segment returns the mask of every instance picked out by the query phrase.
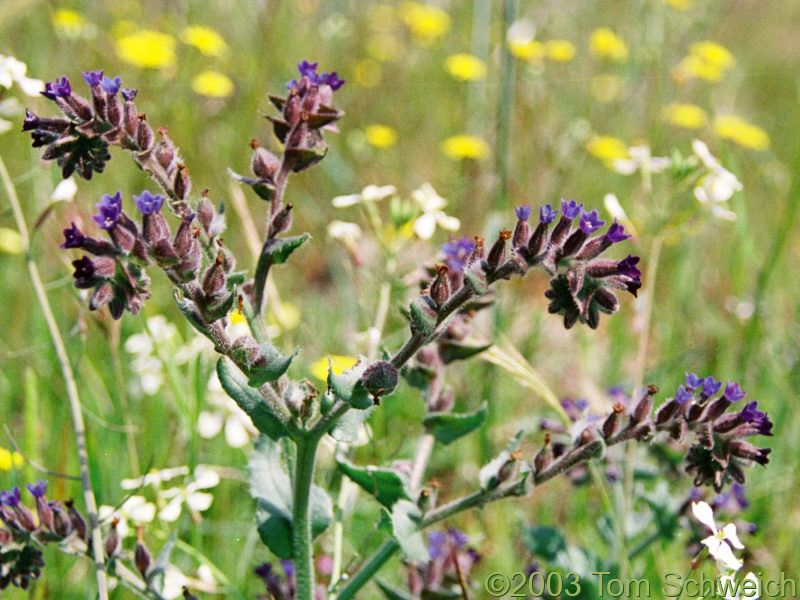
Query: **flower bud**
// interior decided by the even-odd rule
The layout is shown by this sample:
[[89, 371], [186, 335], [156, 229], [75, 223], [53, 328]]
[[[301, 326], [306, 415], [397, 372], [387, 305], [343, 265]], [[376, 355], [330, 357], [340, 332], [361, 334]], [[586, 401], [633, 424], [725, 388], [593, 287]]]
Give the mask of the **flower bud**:
[[491, 271], [495, 270], [505, 261], [506, 255], [506, 243], [511, 237], [513, 233], [509, 230], [502, 230], [499, 234], [497, 241], [493, 245], [489, 252], [487, 259], [487, 263]]
[[483, 237], [479, 236], [474, 237], [475, 244], [466, 262], [466, 266], [469, 266], [484, 259], [485, 253], [485, 249], [484, 245], [485, 241]]
[[362, 382], [366, 390], [373, 398], [375, 405], [379, 404], [380, 397], [392, 394], [398, 383], [398, 371], [389, 361], [378, 361], [369, 365], [362, 374]]
[[50, 505], [53, 515], [53, 532], [61, 538], [65, 538], [70, 533], [70, 523], [68, 517], [64, 513], [62, 506], [56, 501], [52, 501]]
[[659, 391], [657, 387], [653, 385], [648, 385], [646, 394], [642, 398], [637, 404], [634, 409], [632, 417], [634, 423], [640, 423], [644, 421], [649, 417], [653, 407], [653, 397]]
[[208, 268], [203, 278], [202, 285], [203, 290], [206, 295], [212, 295], [222, 290], [225, 284], [226, 280], [225, 274], [222, 267], [224, 263], [224, 253], [220, 250], [214, 263]]
[[110, 282], [105, 282], [96, 288], [89, 302], [89, 309], [93, 311], [101, 308], [110, 302], [114, 295], [114, 290]]
[[275, 214], [270, 225], [269, 232], [269, 236], [272, 237], [288, 229], [291, 225], [292, 220], [291, 216], [291, 212], [293, 208], [293, 204], [287, 203]]
[[86, 523], [84, 519], [74, 506], [73, 500], [71, 499], [64, 502], [67, 507], [71, 529], [75, 532], [77, 537], [85, 542], [87, 541], [87, 530]]
[[144, 543], [142, 537], [143, 526], [139, 525], [137, 528], [137, 540], [134, 555], [134, 562], [137, 569], [145, 581], [147, 580], [147, 572], [152, 562], [152, 556]]
[[143, 113], [138, 116], [138, 123], [136, 131], [136, 142], [140, 151], [142, 152], [148, 149], [152, 146], [154, 139], [153, 131], [146, 121], [146, 115]]
[[538, 474], [547, 468], [553, 461], [553, 453], [551, 445], [551, 438], [548, 432], [545, 436], [545, 440], [544, 445], [537, 454], [534, 459], [534, 465], [535, 473]]
[[191, 188], [191, 180], [188, 173], [188, 168], [182, 163], [178, 163], [173, 183], [173, 189], [177, 197], [183, 200], [187, 197]]
[[108, 558], [112, 558], [116, 555], [120, 548], [121, 543], [117, 529], [119, 521], [117, 517], [112, 520], [110, 531], [104, 541], [104, 547], [105, 553]]
[[254, 139], [249, 143], [254, 152], [251, 161], [251, 169], [255, 176], [259, 178], [272, 180], [279, 170], [281, 165], [281, 161], [277, 157], [267, 150], [261, 147], [258, 139]]
[[603, 437], [607, 440], [611, 439], [615, 435], [619, 432], [622, 426], [623, 414], [625, 411], [625, 407], [620, 403], [618, 402], [613, 405], [613, 410], [605, 420], [603, 423], [602, 428]]
[[123, 107], [123, 122], [126, 133], [130, 136], [134, 137], [137, 133], [139, 121], [137, 109], [133, 100], [136, 94], [136, 90], [123, 90], [123, 97], [126, 99]]
[[92, 119], [93, 115], [92, 110], [88, 102], [83, 98], [74, 94], [71, 94], [64, 99], [78, 119], [84, 121], [88, 121]]
[[171, 166], [177, 155], [176, 149], [173, 143], [167, 134], [167, 127], [162, 127], [157, 130], [161, 137], [161, 141], [155, 146], [155, 155], [156, 159], [161, 166], [169, 174], [171, 174], [170, 166]]
[[518, 219], [512, 238], [512, 248], [527, 248], [530, 235], [530, 229], [528, 221], [530, 215], [531, 209], [529, 205], [514, 208]]
[[436, 275], [430, 287], [429, 292], [430, 297], [438, 307], [441, 307], [451, 294], [448, 275], [449, 268], [445, 265], [436, 265]]

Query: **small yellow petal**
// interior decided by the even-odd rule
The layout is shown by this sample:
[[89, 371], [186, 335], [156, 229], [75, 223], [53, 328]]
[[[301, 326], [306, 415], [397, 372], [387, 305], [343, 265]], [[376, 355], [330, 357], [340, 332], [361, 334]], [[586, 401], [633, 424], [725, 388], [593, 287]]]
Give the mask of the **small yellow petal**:
[[676, 10], [681, 11], [687, 11], [693, 8], [694, 4], [694, 0], [663, 0], [663, 2]]
[[472, 159], [478, 159], [485, 158], [489, 153], [489, 148], [487, 143], [483, 140], [475, 136], [467, 135], [458, 135], [446, 139], [442, 144], [442, 152], [451, 159], [458, 160], [467, 158]]
[[233, 82], [225, 75], [216, 71], [210, 70], [206, 70], [194, 77], [192, 81], [192, 88], [196, 93], [207, 97], [216, 98], [222, 98], [227, 97], [233, 94], [234, 88]]
[[544, 44], [535, 40], [522, 43], [517, 41], [509, 41], [508, 44], [510, 53], [517, 58], [531, 62], [535, 62], [541, 60], [545, 54], [545, 49]]
[[664, 119], [668, 122], [679, 127], [690, 129], [698, 129], [703, 127], [707, 122], [707, 113], [700, 107], [692, 104], [678, 103], [673, 103], [666, 106], [663, 111]]
[[610, 162], [616, 159], [622, 159], [629, 158], [627, 146], [623, 141], [611, 136], [606, 136], [601, 135], [597, 136], [592, 136], [586, 143], [586, 150], [594, 156], [606, 162]]
[[557, 62], [567, 62], [573, 59], [576, 53], [576, 48], [570, 41], [566, 40], [554, 39], [546, 42], [544, 46], [544, 52], [548, 59]]
[[23, 252], [24, 248], [21, 235], [15, 230], [3, 227], [0, 227], [0, 251], [9, 254], [19, 254]]
[[445, 62], [445, 69], [456, 79], [462, 81], [474, 81], [482, 79], [486, 76], [487, 68], [484, 61], [472, 55], [464, 53], [460, 53], [449, 56]]
[[190, 26], [183, 29], [180, 34], [180, 39], [185, 43], [193, 46], [199, 49], [202, 54], [209, 56], [221, 56], [227, 52], [228, 47], [221, 35], [211, 28], [203, 26]]
[[770, 139], [768, 135], [764, 130], [757, 126], [750, 124], [740, 117], [735, 115], [725, 115], [714, 118], [713, 128], [718, 135], [723, 138], [728, 139], [741, 146], [756, 150], [764, 150], [768, 148], [770, 144]]
[[138, 67], [159, 69], [173, 66], [176, 62], [175, 49], [176, 42], [172, 36], [158, 31], [150, 30], [139, 30], [116, 40], [116, 51], [119, 58], [125, 62]]
[[96, 33], [96, 26], [79, 13], [69, 9], [59, 9], [53, 12], [52, 22], [56, 32], [64, 37], [75, 39], [82, 38], [87, 39], [93, 37]]
[[12, 467], [12, 455], [10, 451], [4, 448], [0, 447], [0, 470], [9, 471]]
[[444, 34], [449, 30], [451, 22], [450, 16], [443, 10], [437, 7], [409, 1], [402, 4], [399, 8], [399, 13], [402, 19], [413, 35], [420, 41], [424, 43], [429, 43]]
[[359, 359], [351, 356], [335, 355], [323, 357], [314, 362], [310, 367], [311, 374], [316, 378], [322, 381], [327, 381], [329, 369], [329, 359], [334, 373], [339, 374], [351, 368], [357, 363]]
[[599, 58], [607, 58], [617, 62], [623, 62], [628, 57], [628, 49], [626, 43], [620, 38], [609, 28], [598, 28], [591, 33], [589, 43], [591, 53]]
[[365, 128], [364, 132], [367, 143], [377, 148], [383, 149], [393, 146], [397, 140], [397, 131], [391, 127], [383, 125], [375, 124]]

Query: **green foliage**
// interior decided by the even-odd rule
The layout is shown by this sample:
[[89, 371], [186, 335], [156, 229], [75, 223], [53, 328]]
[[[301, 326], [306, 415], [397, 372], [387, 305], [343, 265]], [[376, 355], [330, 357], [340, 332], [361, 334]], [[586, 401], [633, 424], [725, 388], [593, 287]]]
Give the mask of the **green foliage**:
[[420, 529], [419, 524], [422, 514], [418, 506], [409, 500], [399, 500], [394, 504], [391, 514], [391, 519], [393, 535], [407, 558], [414, 561], [425, 562], [430, 559], [423, 534]]
[[408, 478], [394, 469], [371, 466], [359, 467], [340, 455], [337, 459], [337, 464], [344, 474], [369, 493], [375, 496], [378, 502], [390, 509], [400, 499], [411, 500], [412, 497]]
[[437, 413], [429, 413], [424, 419], [423, 424], [429, 432], [433, 434], [436, 440], [446, 445], [466, 435], [481, 426], [484, 422], [488, 414], [488, 406], [485, 401], [478, 410], [468, 413], [451, 413], [447, 412]]

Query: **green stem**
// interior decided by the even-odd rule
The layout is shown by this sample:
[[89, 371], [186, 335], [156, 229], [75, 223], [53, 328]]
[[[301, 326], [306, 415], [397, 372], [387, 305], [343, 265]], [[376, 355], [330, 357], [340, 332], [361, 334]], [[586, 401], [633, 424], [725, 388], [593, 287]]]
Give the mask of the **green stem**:
[[[502, 51], [501, 66], [500, 96], [498, 101], [497, 124], [496, 152], [495, 161], [496, 185], [494, 196], [494, 206], [497, 211], [504, 207], [507, 193], [510, 133], [511, 129], [511, 116], [514, 97], [513, 79], [514, 75], [514, 60], [505, 44]], [[516, 20], [517, 8], [517, 0], [505, 0], [503, 4], [503, 31], [507, 31], [511, 24]]]
[[296, 600], [313, 600], [314, 579], [312, 536], [310, 512], [310, 495], [314, 471], [316, 451], [320, 436], [316, 435], [302, 435], [296, 440], [297, 452], [293, 484], [293, 554], [296, 578]]
[[[15, 217], [23, 245], [27, 266], [39, 305], [43, 312], [65, 383], [66, 390], [72, 416], [78, 456], [81, 483], [87, 514], [89, 518], [90, 538], [95, 549], [103, 549], [101, 532], [98, 525], [97, 506], [90, 475], [85, 429], [78, 391], [75, 379], [66, 349], [44, 288], [38, 268], [32, 257], [30, 246], [30, 239], [22, 210], [12, 181], [6, 169], [4, 162], [0, 157], [0, 174]], [[108, 600], [108, 589], [102, 551], [94, 551], [94, 558], [99, 600]]]

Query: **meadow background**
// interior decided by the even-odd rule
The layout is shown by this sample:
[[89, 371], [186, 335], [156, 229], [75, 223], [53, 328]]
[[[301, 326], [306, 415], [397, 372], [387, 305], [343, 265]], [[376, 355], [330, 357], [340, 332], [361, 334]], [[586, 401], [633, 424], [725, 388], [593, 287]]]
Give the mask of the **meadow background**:
[[[512, 206], [576, 199], [610, 217], [602, 198], [614, 192], [637, 234], [629, 248], [642, 256], [644, 290], [594, 331], [581, 326], [565, 332], [559, 318], [546, 314], [545, 279], [533, 275], [504, 285], [490, 317], [480, 322], [482, 336], [516, 348], [560, 397], [584, 397], [601, 407], [609, 404], [604, 388], [655, 383], [662, 400], [675, 392], [686, 371], [737, 381], [775, 421], [769, 467], [748, 470], [749, 507], [737, 516], [758, 528], [742, 538], [753, 561], [767, 572], [799, 579], [800, 479], [797, 474], [800, 370], [800, 292], [797, 206], [800, 199], [800, 4], [789, 2], [658, 0], [529, 2], [476, 0], [431, 3], [299, 0], [295, 2], [48, 2], [1, 0], [0, 53], [27, 62], [29, 76], [49, 81], [66, 74], [81, 89], [80, 71], [100, 68], [138, 90], [137, 104], [154, 127], [168, 125], [199, 190], [208, 187], [213, 201], [225, 200], [229, 226], [225, 241], [251, 269], [245, 216], [226, 170], [247, 171], [252, 137], [275, 147], [265, 115], [273, 113], [265, 94], [281, 92], [303, 58], [348, 80], [334, 100], [346, 113], [320, 167], [291, 178], [287, 197], [295, 204], [294, 231], [309, 231], [315, 239], [274, 274], [282, 308], [271, 322], [282, 349], [304, 348], [292, 371], [314, 377], [310, 365], [322, 356], [362, 353], [387, 257], [396, 265], [384, 345], [392, 350], [404, 341], [406, 325], [397, 308], [410, 295], [401, 278], [432, 258], [449, 234], [439, 228], [430, 242], [411, 239], [392, 257], [368, 236], [360, 242], [361, 266], [325, 230], [333, 219], [367, 223], [359, 207], [334, 209], [331, 198], [358, 192], [368, 184], [395, 185], [402, 200], [427, 181], [449, 202], [444, 211], [461, 219], [460, 235], [487, 235], [514, 222]], [[149, 524], [144, 538], [157, 549], [175, 528], [186, 545], [177, 548], [175, 561], [189, 574], [206, 559], [215, 565], [245, 598], [264, 591], [251, 569], [271, 557], [255, 533], [244, 468], [250, 444], [231, 448], [223, 433], [207, 439], [198, 430], [199, 415], [216, 411], [212, 355], [196, 349], [195, 334], [180, 320], [166, 279], [154, 275], [153, 293], [140, 318], [89, 313], [71, 281], [71, 253], [57, 249], [70, 220], [88, 221], [101, 194], [155, 188], [127, 157], [118, 152], [103, 175], [80, 182], [74, 201], [49, 203], [59, 175], [20, 132], [22, 115], [13, 111], [4, 116], [14, 127], [0, 136], [0, 152], [20, 194], [30, 226], [48, 209], [33, 235], [33, 248], [79, 379], [98, 503], [116, 506], [126, 495], [119, 482], [152, 468], [213, 465], [222, 476], [209, 510]], [[15, 239], [13, 216], [5, 196], [0, 203], [0, 419], [26, 456], [53, 471], [77, 473], [74, 441], [60, 372]], [[564, 477], [521, 501], [507, 501], [452, 519], [484, 557], [473, 574], [479, 598], [488, 573], [523, 571], [531, 559], [519, 533], [528, 525], [561, 527], [569, 544], [609, 552], [600, 523], [607, 507], [592, 486], [575, 487]], [[489, 401], [489, 426], [435, 455], [429, 470], [447, 499], [469, 491], [478, 470], [520, 426], [529, 432], [528, 452], [541, 442], [537, 421], [552, 414], [540, 398], [499, 367], [478, 359], [449, 369], [458, 411]], [[624, 176], [610, 167], [631, 145], [648, 144], [654, 156], [690, 156], [692, 139], [700, 138], [744, 186], [725, 204], [736, 220], [718, 218], [669, 172]], [[424, 407], [416, 391], [405, 385], [370, 420], [374, 439], [356, 452], [357, 462], [379, 464], [412, 457]], [[91, 565], [48, 549], [45, 577], [33, 587], [32, 598], [84, 598]], [[633, 563], [633, 573], [658, 581], [665, 572], [686, 572], [689, 530], [683, 527], [672, 541], [658, 537]], [[378, 544], [375, 502], [361, 494], [347, 523], [346, 561]], [[16, 457], [5, 430], [0, 433], [0, 489], [33, 481], [41, 475]], [[48, 102], [13, 89], [0, 91], [43, 116], [53, 114]], [[78, 484], [50, 477], [49, 497], [81, 497]], [[619, 516], [626, 507], [624, 482], [606, 484], [612, 506]], [[687, 476], [671, 475], [671, 491], [678, 502], [692, 485]], [[263, 209], [258, 199], [245, 195], [254, 226], [260, 229]], [[396, 558], [381, 576], [396, 583], [402, 577]], [[644, 451], [629, 455], [645, 466], [659, 464]], [[323, 552], [333, 543], [328, 533], [317, 542]], [[177, 327], [173, 333], [156, 319], [161, 314]], [[21, 598], [27, 594], [7, 589], [4, 597]]]

